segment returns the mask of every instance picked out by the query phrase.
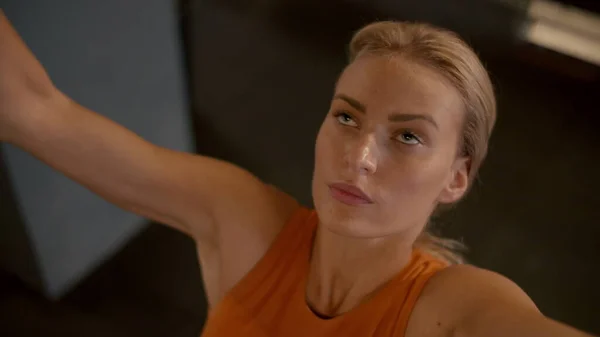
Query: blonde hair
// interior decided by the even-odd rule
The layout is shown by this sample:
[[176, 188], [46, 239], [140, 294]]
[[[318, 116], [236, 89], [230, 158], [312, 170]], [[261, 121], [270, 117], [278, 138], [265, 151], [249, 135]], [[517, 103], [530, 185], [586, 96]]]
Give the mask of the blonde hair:
[[[456, 34], [450, 31], [422, 23], [384, 21], [370, 24], [356, 32], [350, 43], [349, 63], [363, 54], [389, 56], [401, 56], [435, 70], [445, 78], [460, 93], [465, 109], [465, 117], [459, 149], [460, 155], [469, 157], [469, 186], [471, 186], [487, 153], [488, 143], [496, 118], [496, 102], [492, 84], [486, 70], [473, 50]], [[462, 263], [463, 258], [459, 251], [465, 248], [463, 244], [455, 240], [439, 237], [425, 229], [416, 240], [415, 247], [420, 248], [431, 254], [436, 256], [451, 264]]]

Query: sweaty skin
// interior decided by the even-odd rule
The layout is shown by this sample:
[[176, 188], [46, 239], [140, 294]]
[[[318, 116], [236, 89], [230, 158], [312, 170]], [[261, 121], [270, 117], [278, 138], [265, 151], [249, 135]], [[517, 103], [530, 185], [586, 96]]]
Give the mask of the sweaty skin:
[[[306, 297], [311, 305], [324, 314], [336, 315], [350, 310], [403, 267], [414, 240], [437, 204], [458, 201], [467, 188], [467, 158], [457, 157], [457, 146], [463, 114], [456, 92], [432, 70], [402, 58], [364, 57], [352, 63], [341, 76], [335, 91], [354, 100], [334, 98], [317, 138], [313, 192], [313, 199], [321, 221], [316, 235]], [[299, 207], [293, 198], [261, 181], [247, 171], [232, 164], [204, 156], [173, 151], [150, 144], [125, 128], [76, 103], [55, 87], [42, 67], [0, 10], [0, 140], [16, 145], [116, 205], [177, 229], [191, 236], [196, 241], [209, 304], [212, 308], [263, 256], [289, 217]], [[406, 336], [484, 336], [488, 337], [523, 336], [587, 336], [572, 328], [544, 317], [517, 285], [500, 275], [470, 266], [452, 266], [435, 275], [424, 290], [410, 319]], [[337, 182], [350, 183], [362, 189], [375, 201], [363, 208], [344, 206], [332, 198], [328, 185]]]

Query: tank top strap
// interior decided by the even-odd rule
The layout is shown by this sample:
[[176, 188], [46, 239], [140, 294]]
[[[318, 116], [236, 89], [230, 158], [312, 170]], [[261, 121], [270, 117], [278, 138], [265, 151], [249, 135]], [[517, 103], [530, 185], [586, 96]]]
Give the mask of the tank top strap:
[[394, 337], [404, 337], [409, 321], [410, 317], [419, 298], [428, 281], [438, 272], [446, 268], [448, 264], [429, 254], [421, 250], [417, 249], [413, 252], [413, 260], [404, 273], [403, 287], [398, 288], [402, 289], [403, 304], [399, 310], [394, 331]]

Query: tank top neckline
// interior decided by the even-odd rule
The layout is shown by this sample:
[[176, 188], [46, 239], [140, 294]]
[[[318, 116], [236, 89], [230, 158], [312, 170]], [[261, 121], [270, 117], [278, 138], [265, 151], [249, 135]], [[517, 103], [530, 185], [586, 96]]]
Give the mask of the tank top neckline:
[[309, 306], [306, 300], [306, 287], [309, 275], [310, 257], [318, 224], [317, 214], [315, 210], [300, 206], [291, 216], [263, 257], [254, 266], [224, 297], [210, 312], [202, 336], [239, 335], [262, 337], [285, 334], [294, 337], [311, 335], [320, 336], [336, 335], [353, 336], [403, 336], [413, 309], [426, 283], [433, 274], [447, 266], [441, 261], [419, 249], [413, 250], [411, 260], [389, 281], [380, 286], [372, 295], [347, 312], [331, 318], [320, 318]]
[[317, 228], [319, 224], [318, 216], [315, 210], [311, 210], [307, 218], [305, 224], [310, 224], [310, 233], [308, 242], [303, 245], [302, 274], [301, 278], [293, 298], [290, 301], [292, 305], [297, 305], [301, 306], [299, 314], [303, 315], [305, 320], [311, 324], [328, 325], [334, 325], [347, 319], [351, 319], [355, 316], [369, 310], [370, 307], [376, 306], [383, 300], [388, 300], [394, 296], [388, 296], [393, 292], [395, 285], [403, 280], [407, 277], [418, 258], [420, 251], [416, 249], [413, 250], [411, 257], [406, 265], [393, 276], [390, 280], [383, 284], [368, 298], [360, 302], [351, 309], [338, 315], [330, 317], [323, 317], [312, 309], [308, 303], [306, 296], [308, 279], [310, 267], [310, 257], [314, 244]]

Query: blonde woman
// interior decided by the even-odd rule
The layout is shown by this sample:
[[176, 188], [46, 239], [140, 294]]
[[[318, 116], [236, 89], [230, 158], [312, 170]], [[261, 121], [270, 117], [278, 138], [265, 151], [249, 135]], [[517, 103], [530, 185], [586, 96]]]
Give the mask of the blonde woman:
[[58, 91], [4, 16], [0, 16], [0, 139], [20, 147], [115, 204], [186, 233], [196, 240], [210, 309], [203, 336], [404, 336], [408, 337], [467, 336], [503, 337], [510, 336], [586, 336], [581, 332], [543, 316], [521, 288], [498, 274], [461, 263], [461, 257], [452, 250], [453, 242], [430, 235], [425, 227], [432, 213], [441, 206], [458, 202], [467, 192], [485, 156], [496, 115], [495, 98], [488, 74], [472, 50], [453, 33], [424, 24], [381, 22], [368, 25], [355, 34], [350, 44], [350, 61], [337, 82], [334, 95], [316, 141], [316, 155], [312, 188], [315, 210], [299, 206], [293, 198], [264, 183], [240, 167], [211, 158], [173, 151], [154, 146], [122, 127], [77, 104]]

